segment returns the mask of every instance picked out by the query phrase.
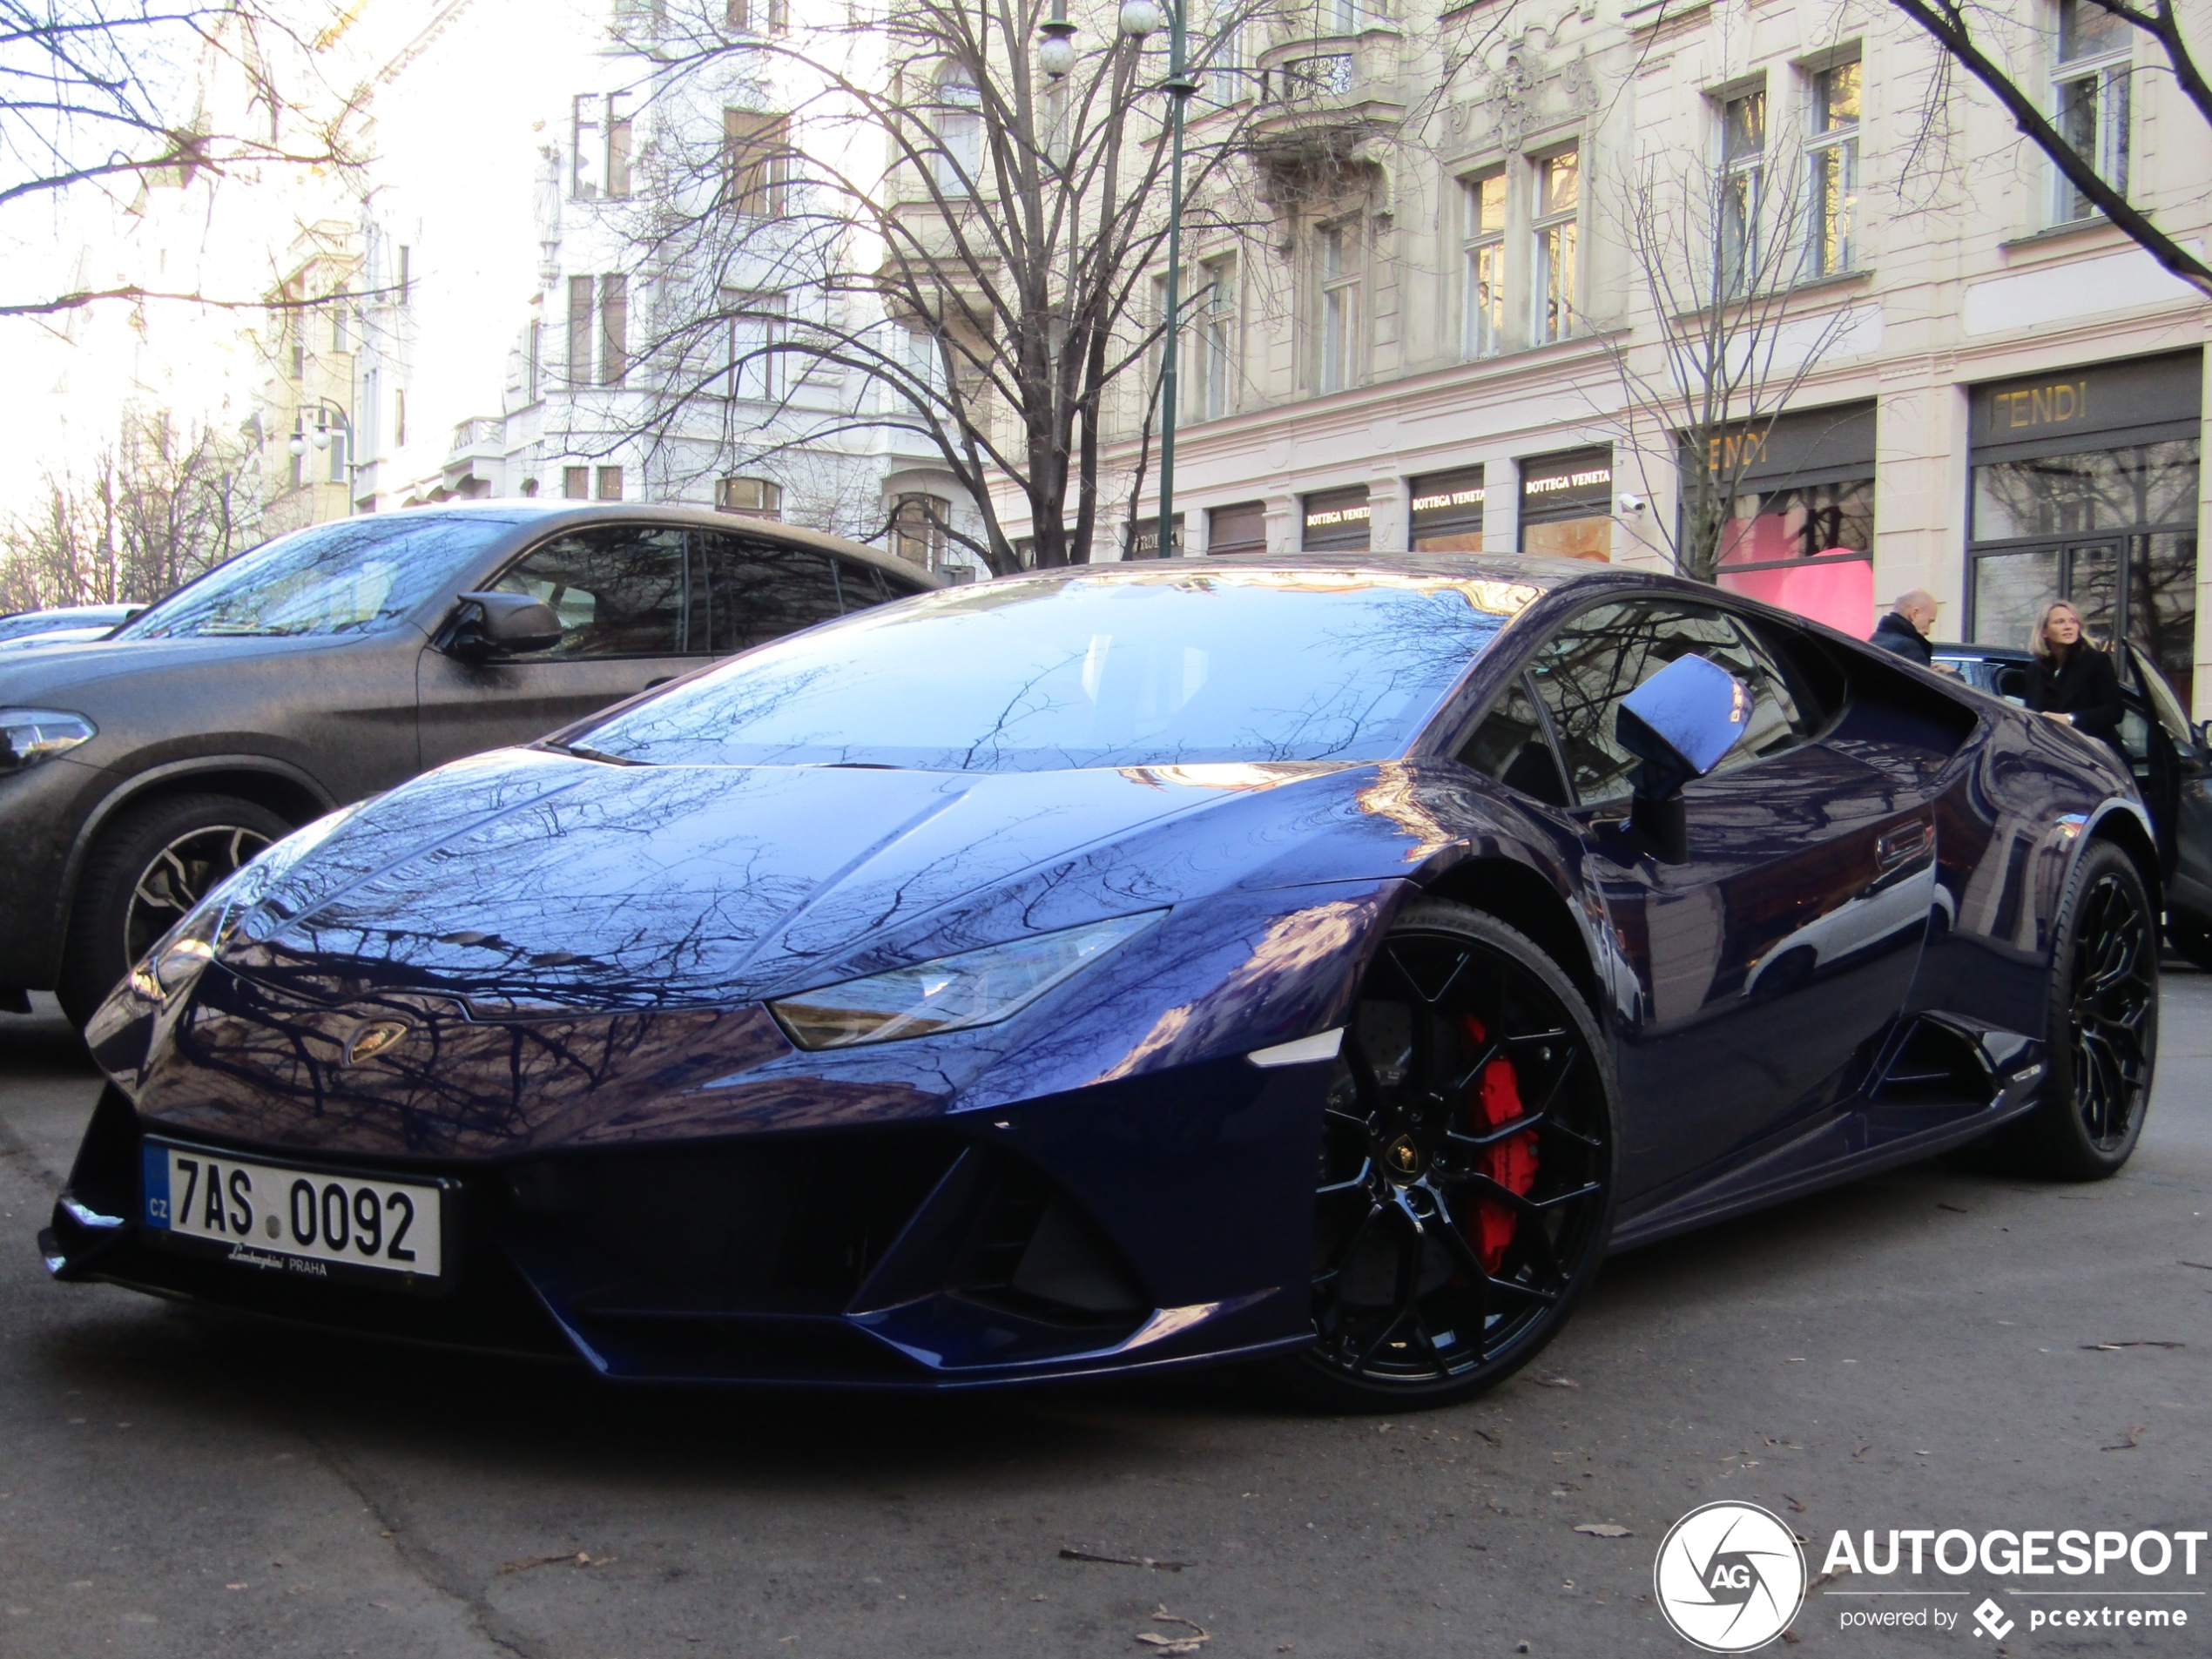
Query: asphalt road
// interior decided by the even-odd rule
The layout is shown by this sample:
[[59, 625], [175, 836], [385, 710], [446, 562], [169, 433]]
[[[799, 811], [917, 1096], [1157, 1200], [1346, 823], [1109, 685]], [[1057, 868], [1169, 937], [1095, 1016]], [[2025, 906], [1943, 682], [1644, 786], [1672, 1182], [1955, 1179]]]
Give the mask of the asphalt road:
[[[610, 1389], [568, 1370], [393, 1351], [199, 1318], [117, 1290], [49, 1284], [32, 1245], [97, 1087], [57, 1020], [0, 1018], [0, 1654], [23, 1655], [693, 1656], [1143, 1656], [1138, 1635], [1190, 1635], [1156, 1608], [1203, 1626], [1204, 1656], [1687, 1653], [1651, 1603], [1653, 1553], [1669, 1524], [1703, 1501], [1746, 1497], [1783, 1514], [1810, 1540], [1814, 1572], [1835, 1528], [2203, 1528], [2212, 1510], [2212, 977], [2169, 971], [2157, 1094], [2141, 1150], [2121, 1179], [2082, 1189], [1925, 1165], [1616, 1260], [1566, 1335], [1525, 1375], [1480, 1403], [1402, 1420], [1327, 1420], [1275, 1409], [1226, 1379], [898, 1405]], [[1842, 1630], [1858, 1579], [1817, 1587], [1792, 1632], [1801, 1652], [1990, 1652], [1976, 1632]], [[2212, 1651], [2212, 1600], [2188, 1632], [2030, 1634], [2013, 1598], [2010, 1653]], [[1942, 1606], [1955, 1614], [2006, 1581], [1975, 1576]], [[1063, 1548], [1161, 1565], [1070, 1561]]]

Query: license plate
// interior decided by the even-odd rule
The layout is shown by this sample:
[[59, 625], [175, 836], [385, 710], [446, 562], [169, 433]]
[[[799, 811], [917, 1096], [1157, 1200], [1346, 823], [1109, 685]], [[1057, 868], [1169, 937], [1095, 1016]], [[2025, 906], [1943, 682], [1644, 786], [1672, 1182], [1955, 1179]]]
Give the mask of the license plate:
[[212, 1150], [147, 1140], [143, 1147], [145, 1225], [172, 1244], [219, 1250], [237, 1265], [298, 1278], [357, 1278], [365, 1273], [394, 1279], [435, 1280], [442, 1273], [443, 1183], [402, 1181], [272, 1164]]

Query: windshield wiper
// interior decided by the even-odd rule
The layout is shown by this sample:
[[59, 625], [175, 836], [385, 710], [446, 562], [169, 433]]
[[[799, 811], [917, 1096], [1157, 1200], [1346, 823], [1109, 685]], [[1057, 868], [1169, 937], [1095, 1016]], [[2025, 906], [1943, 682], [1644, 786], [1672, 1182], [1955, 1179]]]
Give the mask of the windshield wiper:
[[617, 755], [582, 745], [572, 745], [545, 738], [533, 746], [598, 763], [626, 767], [644, 766], [652, 763]]

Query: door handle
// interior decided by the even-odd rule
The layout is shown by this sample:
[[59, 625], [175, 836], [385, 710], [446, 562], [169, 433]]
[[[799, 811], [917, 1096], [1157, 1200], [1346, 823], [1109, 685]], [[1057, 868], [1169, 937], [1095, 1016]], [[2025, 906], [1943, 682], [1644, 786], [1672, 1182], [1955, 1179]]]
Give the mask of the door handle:
[[1917, 858], [1927, 849], [1934, 839], [1934, 825], [1930, 822], [1923, 822], [1889, 832], [1882, 835], [1876, 843], [1876, 860], [1878, 871], [1885, 873]]

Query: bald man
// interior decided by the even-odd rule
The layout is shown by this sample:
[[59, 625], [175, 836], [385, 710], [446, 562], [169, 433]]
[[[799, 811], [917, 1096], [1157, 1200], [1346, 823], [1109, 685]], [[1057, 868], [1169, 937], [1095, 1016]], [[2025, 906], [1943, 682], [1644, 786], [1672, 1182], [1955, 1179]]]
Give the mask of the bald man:
[[1923, 590], [1912, 590], [1896, 598], [1890, 613], [1884, 615], [1871, 638], [1871, 643], [1925, 667], [1932, 666], [1932, 649], [1927, 634], [1936, 623], [1939, 607], [1935, 597]]

